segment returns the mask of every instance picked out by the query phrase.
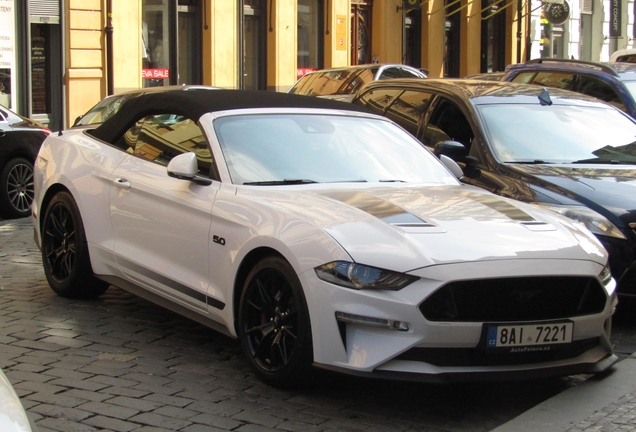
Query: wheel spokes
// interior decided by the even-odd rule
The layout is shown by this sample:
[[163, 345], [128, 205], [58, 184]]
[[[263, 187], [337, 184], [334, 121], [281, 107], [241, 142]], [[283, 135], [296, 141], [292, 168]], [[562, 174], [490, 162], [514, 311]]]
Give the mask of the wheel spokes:
[[33, 171], [26, 165], [21, 164], [14, 167], [9, 174], [7, 184], [7, 191], [10, 201], [14, 208], [19, 211], [23, 212], [28, 210], [34, 197]]
[[289, 282], [276, 271], [272, 269], [268, 269], [255, 276], [249, 291], [251, 295], [247, 298], [248, 312], [247, 320], [244, 326], [244, 330], [247, 337], [251, 356], [262, 368], [272, 371], [285, 367], [290, 361], [295, 351], [298, 337], [294, 332], [297, 325], [298, 314], [295, 305], [295, 298]]
[[64, 280], [71, 274], [73, 267], [76, 253], [75, 232], [73, 220], [68, 209], [61, 205], [57, 205], [51, 212], [46, 220], [45, 239], [44, 245], [45, 249], [45, 255], [51, 268], [51, 273], [57, 280]]

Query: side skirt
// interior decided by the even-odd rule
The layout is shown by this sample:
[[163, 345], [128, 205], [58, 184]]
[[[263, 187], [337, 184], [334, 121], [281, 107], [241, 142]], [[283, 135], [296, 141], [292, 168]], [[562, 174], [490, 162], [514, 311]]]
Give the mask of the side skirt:
[[234, 339], [235, 338], [224, 325], [207, 317], [198, 314], [187, 308], [138, 286], [118, 277], [110, 275], [96, 275], [94, 276], [110, 284], [123, 289], [135, 295], [172, 311], [187, 318], [194, 320], [205, 326]]

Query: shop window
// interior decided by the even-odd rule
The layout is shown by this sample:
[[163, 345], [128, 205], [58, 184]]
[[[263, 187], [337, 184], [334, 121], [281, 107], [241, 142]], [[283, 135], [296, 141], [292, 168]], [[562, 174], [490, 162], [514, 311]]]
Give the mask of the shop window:
[[200, 0], [151, 0], [142, 0], [142, 75], [144, 87], [162, 86], [173, 84], [201, 84], [201, 57]]
[[322, 0], [298, 0], [297, 9], [298, 32], [297, 37], [298, 44], [297, 51], [297, 73], [299, 78], [311, 71], [322, 69], [323, 65], [323, 40], [322, 36], [323, 18], [323, 10], [324, 8]]

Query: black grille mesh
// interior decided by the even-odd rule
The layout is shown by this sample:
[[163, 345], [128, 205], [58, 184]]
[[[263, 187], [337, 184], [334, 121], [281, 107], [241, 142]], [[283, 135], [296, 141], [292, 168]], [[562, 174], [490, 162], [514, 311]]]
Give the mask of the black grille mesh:
[[588, 277], [525, 277], [513, 278], [483, 279], [451, 282], [439, 289], [420, 305], [420, 309], [426, 319], [430, 321], [459, 322], [495, 322], [543, 320], [565, 318], [600, 313], [604, 309], [607, 299], [604, 289], [596, 278]]

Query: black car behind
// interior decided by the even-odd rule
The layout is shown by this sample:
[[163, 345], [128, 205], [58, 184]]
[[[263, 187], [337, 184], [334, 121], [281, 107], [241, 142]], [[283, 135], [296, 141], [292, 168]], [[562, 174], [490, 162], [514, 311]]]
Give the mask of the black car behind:
[[0, 218], [16, 218], [29, 216], [30, 206], [34, 197], [33, 174], [33, 165], [41, 144], [50, 131], [42, 125], [34, 121], [20, 116], [0, 105]]
[[597, 236], [609, 252], [611, 270], [618, 283], [618, 293], [636, 297], [636, 122], [620, 110], [585, 95], [558, 89], [546, 89], [532, 85], [466, 80], [429, 80], [378, 81], [367, 85], [354, 98], [353, 103], [364, 106], [399, 123], [438, 155], [445, 154], [460, 163], [464, 170], [463, 181], [489, 190], [495, 193], [550, 208], [583, 224]]

